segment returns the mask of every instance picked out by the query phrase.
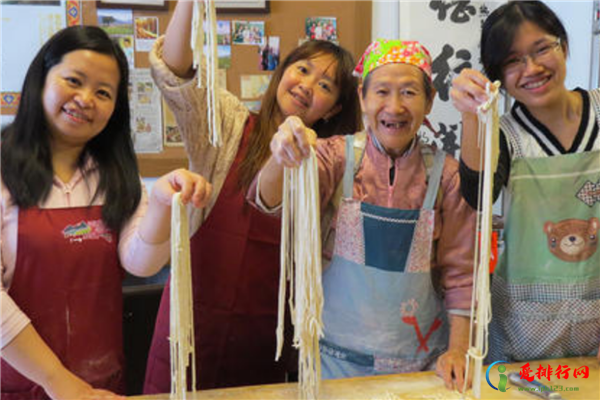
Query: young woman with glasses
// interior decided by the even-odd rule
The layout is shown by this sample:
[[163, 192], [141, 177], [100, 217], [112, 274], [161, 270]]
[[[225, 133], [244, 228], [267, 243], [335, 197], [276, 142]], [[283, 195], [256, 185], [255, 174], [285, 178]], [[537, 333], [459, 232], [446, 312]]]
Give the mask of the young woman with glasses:
[[598, 248], [598, 234], [600, 226], [600, 90], [567, 89], [565, 85], [566, 65], [569, 44], [566, 32], [558, 17], [540, 1], [510, 2], [494, 11], [484, 23], [481, 41], [481, 57], [487, 77], [477, 71], [466, 69], [454, 80], [451, 94], [455, 107], [462, 113], [463, 123], [461, 162], [461, 191], [472, 207], [477, 208], [480, 152], [477, 139], [477, 106], [486, 100], [486, 83], [500, 79], [504, 91], [515, 99], [514, 106], [501, 119], [500, 149], [498, 166], [494, 176], [494, 199], [505, 186], [509, 194], [505, 230], [505, 250], [492, 282], [492, 316], [489, 359], [510, 361], [597, 354], [600, 335], [600, 252]]

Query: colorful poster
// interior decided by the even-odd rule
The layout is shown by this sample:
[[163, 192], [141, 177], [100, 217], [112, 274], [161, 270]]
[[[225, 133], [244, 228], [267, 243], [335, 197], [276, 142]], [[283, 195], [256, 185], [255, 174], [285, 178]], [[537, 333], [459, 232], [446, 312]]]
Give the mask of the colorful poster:
[[81, 25], [81, 5], [79, 0], [66, 0], [66, 10], [67, 26], [74, 26]]
[[167, 104], [163, 99], [162, 103], [163, 119], [163, 130], [164, 146], [183, 146], [181, 134], [174, 115], [170, 109]]
[[157, 17], [139, 17], [135, 19], [135, 43], [136, 51], [141, 52], [149, 52], [159, 35], [159, 23]]
[[149, 69], [135, 69], [131, 71], [131, 90], [130, 105], [132, 113], [131, 119], [132, 127], [132, 133], [135, 151], [139, 153], [156, 153], [162, 151], [163, 138], [161, 115], [161, 96], [159, 91], [151, 77]]
[[241, 99], [259, 99], [265, 92], [269, 84], [272, 75], [241, 75]]

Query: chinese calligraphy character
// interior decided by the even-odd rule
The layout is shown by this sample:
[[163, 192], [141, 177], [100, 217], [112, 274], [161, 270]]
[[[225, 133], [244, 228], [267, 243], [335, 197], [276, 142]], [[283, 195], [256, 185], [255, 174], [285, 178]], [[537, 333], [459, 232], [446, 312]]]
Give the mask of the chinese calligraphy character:
[[475, 15], [477, 11], [474, 6], [470, 5], [471, 1], [453, 1], [435, 0], [431, 0], [429, 4], [429, 8], [437, 12], [437, 16], [438, 20], [443, 21], [445, 20], [449, 9], [454, 8], [450, 16], [450, 20], [455, 23], [465, 23], [470, 21], [470, 17]]
[[531, 370], [530, 365], [531, 364], [527, 363], [521, 367], [520, 375], [520, 379], [525, 379], [530, 382], [534, 381], [534, 377], [529, 375], [534, 371]]
[[545, 377], [548, 379], [546, 380], [550, 380], [550, 376], [551, 378], [553, 368], [550, 365], [546, 368], [540, 365], [537, 370], [536, 375], [538, 379], [542, 379], [540, 378]]
[[479, 9], [479, 13], [480, 23], [481, 27], [483, 27], [484, 22], [490, 14], [490, 11], [486, 4], [482, 4]]
[[479, 12], [482, 18], [485, 19], [490, 15], [490, 11], [487, 5], [486, 4], [482, 4], [479, 9]]
[[589, 367], [587, 366], [583, 366], [579, 368], [575, 368], [573, 372], [573, 376], [577, 379], [579, 375], [582, 375], [583, 378], [588, 378], [589, 376]]
[[438, 134], [440, 135], [443, 146], [444, 151], [454, 156], [459, 148], [457, 134], [458, 124], [453, 124], [447, 125], [439, 122], [439, 130]]
[[559, 379], [561, 379], [561, 374], [562, 374], [564, 379], [568, 379], [569, 375], [570, 367], [569, 367], [566, 365], [563, 366], [559, 365], [556, 370], [556, 377]]
[[[433, 81], [434, 86], [438, 93], [441, 100], [444, 101], [449, 101], [449, 91], [451, 80], [451, 72], [458, 73], [464, 68], [471, 68], [472, 66], [470, 61], [471, 55], [469, 51], [465, 49], [462, 49], [455, 52], [454, 48], [448, 44], [444, 44], [442, 51], [432, 62], [432, 73], [435, 77]], [[464, 61], [456, 67], [451, 69], [449, 61], [452, 56]]]

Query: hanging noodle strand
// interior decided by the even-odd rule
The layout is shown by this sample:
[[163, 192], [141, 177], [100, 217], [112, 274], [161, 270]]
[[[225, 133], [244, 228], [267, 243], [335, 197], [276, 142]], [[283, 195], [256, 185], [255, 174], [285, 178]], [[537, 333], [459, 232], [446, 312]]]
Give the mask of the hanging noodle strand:
[[[489, 269], [491, 250], [493, 191], [493, 177], [497, 167], [499, 135], [498, 110], [499, 82], [495, 82], [486, 86], [488, 101], [479, 106], [477, 114], [479, 122], [478, 131], [478, 142], [481, 149], [480, 162], [480, 175], [479, 188], [478, 213], [476, 233], [475, 255], [473, 277], [473, 294], [471, 308], [471, 326], [469, 338], [470, 347], [467, 353], [467, 362], [465, 376], [469, 376], [469, 368], [472, 363], [474, 376], [473, 381], [473, 394], [477, 399], [481, 399], [481, 382], [482, 364], [488, 350], [488, 325], [491, 319], [491, 307], [489, 281]], [[465, 378], [465, 390], [467, 380]]]
[[276, 360], [280, 358], [283, 342], [286, 287], [288, 280], [290, 288], [289, 304], [291, 317], [294, 328], [293, 345], [299, 349], [299, 392], [302, 399], [317, 399], [320, 385], [321, 369], [319, 347], [319, 338], [323, 336], [323, 327], [321, 314], [323, 305], [320, 221], [318, 171], [315, 153], [311, 148], [311, 155], [297, 168], [284, 168], [284, 175], [282, 210], [281, 253], [281, 269], [279, 295], [278, 325], [276, 331], [277, 341]]
[[198, 75], [197, 79], [199, 88], [206, 87], [207, 111], [207, 117], [208, 129], [210, 133], [210, 142], [213, 146], [218, 147], [222, 144], [221, 134], [220, 130], [221, 122], [217, 92], [217, 77], [218, 65], [217, 44], [216, 13], [215, 0], [194, 0], [192, 24], [191, 46], [193, 54], [193, 66], [196, 70]]
[[187, 215], [185, 206], [181, 202], [180, 193], [176, 193], [173, 197], [172, 202], [171, 231], [171, 272], [170, 295], [170, 332], [171, 374], [171, 400], [185, 400], [187, 391], [187, 370], [191, 368], [192, 390], [196, 390], [196, 374], [194, 340], [194, 333], [191, 268], [190, 259], [190, 246]]

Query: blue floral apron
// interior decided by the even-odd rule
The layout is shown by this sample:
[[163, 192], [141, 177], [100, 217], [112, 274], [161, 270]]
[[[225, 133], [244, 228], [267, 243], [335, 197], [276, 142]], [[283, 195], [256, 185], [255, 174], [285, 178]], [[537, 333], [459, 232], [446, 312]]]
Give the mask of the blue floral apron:
[[441, 150], [435, 153], [425, 200], [421, 210], [407, 210], [387, 208], [360, 202], [352, 198], [354, 170], [353, 136], [346, 138], [346, 163], [343, 185], [344, 196], [339, 210], [332, 263], [324, 273], [323, 284], [325, 301], [323, 310], [324, 336], [320, 344], [323, 379], [417, 371], [430, 368], [439, 355], [447, 348], [448, 326], [442, 301], [435, 291], [431, 280], [430, 267], [434, 221], [434, 207], [439, 188], [445, 155]]

